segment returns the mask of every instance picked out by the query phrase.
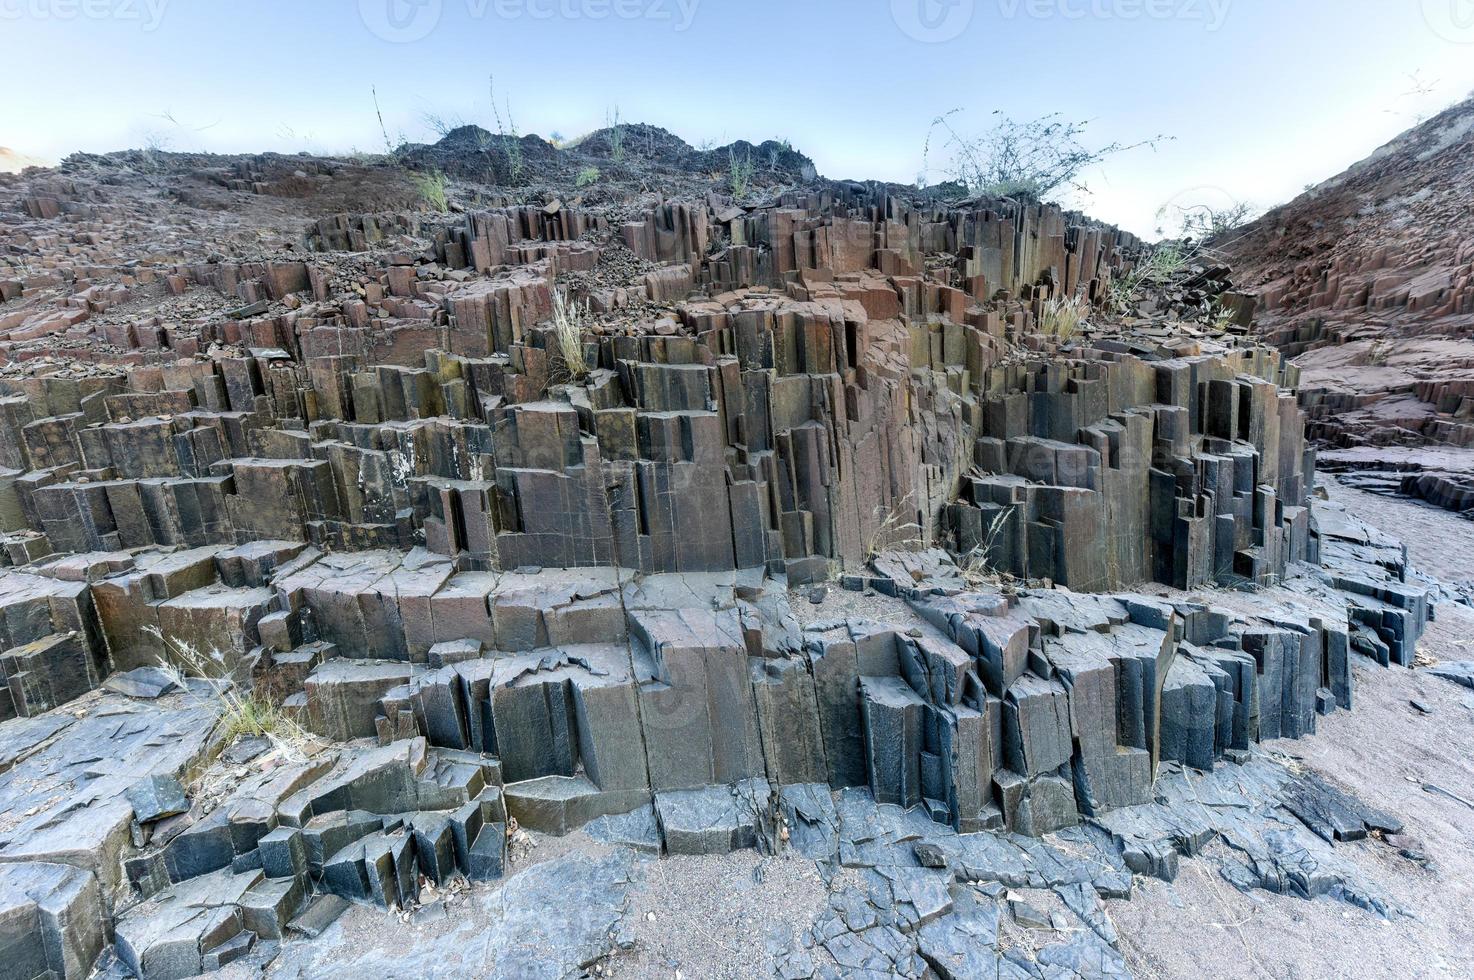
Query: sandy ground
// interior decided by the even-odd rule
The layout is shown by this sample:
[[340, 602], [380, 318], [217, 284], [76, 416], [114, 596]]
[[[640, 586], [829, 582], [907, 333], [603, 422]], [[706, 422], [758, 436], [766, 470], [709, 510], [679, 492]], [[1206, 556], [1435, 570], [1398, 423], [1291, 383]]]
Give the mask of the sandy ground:
[[[1108, 903], [1128, 962], [1139, 977], [1180, 978], [1216, 976], [1283, 978], [1400, 977], [1474, 977], [1474, 809], [1422, 789], [1425, 781], [1474, 801], [1474, 695], [1446, 681], [1401, 668], [1384, 670], [1364, 661], [1358, 665], [1355, 710], [1322, 718], [1317, 734], [1304, 740], [1271, 742], [1268, 747], [1296, 758], [1337, 785], [1405, 820], [1405, 833], [1421, 842], [1429, 860], [1427, 869], [1399, 855], [1395, 849], [1375, 840], [1337, 847], [1412, 917], [1390, 922], [1330, 898], [1311, 901], [1259, 892], [1244, 894], [1232, 889], [1206, 861], [1183, 861], [1180, 878], [1172, 884], [1138, 877], [1135, 897]], [[1474, 609], [1455, 616], [1446, 612], [1425, 643], [1433, 651], [1444, 645], [1455, 630], [1474, 636]], [[1410, 705], [1413, 698], [1432, 710], [1426, 717]]]
[[1474, 581], [1474, 521], [1438, 507], [1420, 501], [1381, 495], [1343, 486], [1332, 478], [1327, 478], [1325, 483], [1332, 499], [1372, 526], [1402, 540], [1406, 544], [1410, 560], [1416, 569], [1452, 584]]
[[[634, 913], [626, 920], [638, 942], [634, 952], [611, 960], [610, 974], [617, 977], [710, 978], [747, 978], [772, 976], [774, 953], [783, 950], [826, 909], [830, 892], [814, 863], [791, 854], [766, 859], [751, 851], [722, 856], [694, 857], [646, 863], [639, 870], [630, 905]], [[855, 872], [843, 872], [833, 881], [836, 889], [859, 879]]]
[[[1422, 788], [1428, 783], [1474, 802], [1474, 692], [1418, 671], [1383, 669], [1358, 657], [1354, 710], [1319, 719], [1318, 733], [1308, 739], [1267, 743], [1269, 748], [1295, 758], [1349, 792], [1404, 819], [1406, 835], [1417, 839], [1429, 858], [1427, 868], [1400, 856], [1395, 848], [1372, 841], [1337, 847], [1410, 914], [1394, 923], [1330, 899], [1311, 901], [1259, 892], [1243, 894], [1228, 886], [1205, 861], [1183, 861], [1183, 872], [1173, 884], [1139, 878], [1133, 899], [1108, 903], [1129, 964], [1140, 978], [1197, 978], [1219, 976], [1281, 978], [1404, 977], [1474, 977], [1474, 808]], [[1417, 502], [1386, 497], [1332, 485], [1331, 497], [1371, 524], [1406, 541], [1415, 566], [1450, 582], [1474, 578], [1474, 522]], [[1445, 603], [1419, 646], [1425, 658], [1441, 660], [1474, 659], [1474, 609]], [[1414, 699], [1432, 711], [1427, 715], [1412, 706]]]

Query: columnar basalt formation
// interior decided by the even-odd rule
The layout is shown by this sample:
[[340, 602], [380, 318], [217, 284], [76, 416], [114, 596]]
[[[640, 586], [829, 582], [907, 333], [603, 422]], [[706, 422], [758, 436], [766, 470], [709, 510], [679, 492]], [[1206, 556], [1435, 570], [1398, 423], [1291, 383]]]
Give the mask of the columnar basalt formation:
[[[872, 189], [782, 196], [770, 210], [726, 221], [727, 249], [709, 256], [714, 217], [702, 208], [666, 204], [619, 229], [639, 259], [660, 264], [633, 288], [585, 291], [596, 312], [707, 291], [616, 327], [595, 326], [583, 345], [592, 376], [572, 384], [549, 326], [555, 275], [595, 267], [602, 248], [567, 238], [615, 231], [604, 218], [564, 208], [475, 213], [454, 224], [419, 221], [414, 230], [433, 243], [420, 254], [389, 253], [361, 299], [329, 300], [326, 272], [307, 262], [181, 266], [167, 275], [258, 303], [312, 295], [302, 311], [201, 323], [186, 338], [110, 331], [121, 352], [110, 372], [36, 374], [4, 381], [10, 532], [43, 532], [10, 547], [70, 552], [166, 545], [230, 545], [283, 536], [338, 550], [422, 545], [474, 569], [615, 564], [647, 573], [765, 567], [805, 578], [823, 577], [830, 563], [857, 564], [898, 514], [929, 544], [946, 534], [969, 551], [983, 515], [1009, 507], [1001, 570], [1092, 589], [1151, 579], [1192, 586], [1231, 572], [1261, 580], [1304, 552], [1306, 461], [1298, 416], [1275, 384], [1294, 381], [1271, 353], [1138, 338], [1076, 345], [1054, 357], [1024, 354], [1033, 318], [981, 302], [998, 294], [1091, 293], [1133, 243], [1108, 228], [1067, 226], [1059, 211], [915, 208]], [[341, 225], [383, 232], [374, 217], [319, 222], [310, 241], [325, 248]], [[941, 251], [957, 257], [943, 277], [920, 274], [923, 257]], [[25, 326], [9, 334], [16, 360], [39, 350]], [[937, 523], [962, 486], [966, 502]]]
[[[168, 247], [137, 255], [125, 232], [141, 215], [88, 179], [14, 182], [4, 236], [24, 262], [0, 287], [0, 717], [16, 818], [0, 836], [5, 943], [59, 976], [83, 976], [106, 941], [139, 976], [187, 976], [225, 963], [332, 896], [397, 908], [413, 902], [420, 878], [499, 877], [509, 824], [557, 835], [596, 819], [652, 808], [666, 851], [702, 853], [765, 842], [797, 791], [818, 798], [857, 787], [958, 830], [1044, 834], [1148, 800], [1161, 762], [1210, 769], [1264, 739], [1309, 734], [1319, 714], [1351, 706], [1351, 653], [1408, 664], [1431, 604], [1398, 545], [1310, 504], [1314, 464], [1295, 399], [1296, 371], [1274, 351], [1165, 322], [1100, 323], [1073, 333], [1050, 322], [1049, 299], [1097, 297], [1142, 254], [1131, 236], [1046, 206], [909, 200], [880, 185], [816, 184], [747, 205], [713, 197], [614, 208], [552, 200], [445, 215], [357, 213], [314, 218], [294, 250], [237, 258], [172, 227]], [[329, 745], [238, 784], [205, 811], [171, 782], [213, 752], [204, 710], [147, 706], [179, 682], [156, 667], [192, 649], [238, 686], [266, 693]], [[352, 169], [326, 162], [285, 176], [256, 159], [220, 177], [230, 194], [269, 196]], [[876, 612], [802, 619], [803, 589], [868, 595]], [[1246, 617], [1187, 591], [1218, 585], [1272, 590], [1275, 604]], [[98, 739], [118, 761], [100, 778], [66, 753]], [[84, 695], [106, 709], [74, 724], [55, 710]], [[48, 791], [115, 781], [74, 807]]]

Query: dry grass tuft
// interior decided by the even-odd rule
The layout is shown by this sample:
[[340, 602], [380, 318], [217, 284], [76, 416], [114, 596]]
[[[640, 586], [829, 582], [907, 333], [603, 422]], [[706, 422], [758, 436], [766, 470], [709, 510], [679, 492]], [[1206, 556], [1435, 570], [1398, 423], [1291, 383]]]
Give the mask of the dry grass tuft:
[[995, 514], [980, 543], [960, 559], [958, 563], [963, 577], [970, 587], [976, 588], [983, 585], [996, 583], [1004, 574], [994, 566], [990, 556], [1016, 506], [1011, 505]]
[[1081, 297], [1068, 298], [1057, 296], [1045, 302], [1040, 319], [1040, 328], [1042, 333], [1062, 341], [1072, 338], [1086, 320], [1090, 312], [1088, 301]]
[[277, 705], [253, 691], [244, 691], [228, 676], [221, 653], [216, 649], [205, 655], [186, 642], [165, 635], [156, 627], [146, 627], [145, 631], [161, 640], [170, 652], [159, 658], [160, 666], [182, 690], [190, 691], [188, 679], [192, 677], [204, 681], [210, 689], [210, 696], [201, 698], [216, 715], [216, 725], [211, 737], [221, 746], [227, 746], [240, 737], [266, 737], [284, 756], [300, 757], [313, 738]]
[[572, 380], [581, 381], [589, 375], [590, 369], [585, 356], [583, 344], [584, 320], [587, 308], [570, 300], [565, 291], [557, 289], [553, 290], [553, 316], [557, 346]]
[[865, 552], [867, 561], [872, 561], [884, 551], [913, 550], [920, 547], [924, 543], [921, 536], [922, 526], [914, 520], [908, 520], [908, 504], [913, 495], [908, 493], [887, 514], [880, 505], [874, 510], [877, 517], [884, 513], [884, 518], [866, 540]]
[[1110, 282], [1108, 304], [1115, 313], [1129, 314], [1134, 312], [1137, 302], [1146, 294], [1159, 292], [1188, 275], [1194, 261], [1214, 259], [1217, 254], [1200, 246], [1174, 242], [1155, 246], [1138, 261], [1132, 271]]

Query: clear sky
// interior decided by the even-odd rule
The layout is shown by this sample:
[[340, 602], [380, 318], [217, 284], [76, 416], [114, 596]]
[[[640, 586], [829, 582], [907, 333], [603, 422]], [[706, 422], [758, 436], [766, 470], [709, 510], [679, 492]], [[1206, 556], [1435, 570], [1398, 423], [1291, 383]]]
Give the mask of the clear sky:
[[175, 150], [382, 150], [370, 89], [376, 86], [390, 134], [426, 139], [425, 113], [489, 124], [488, 74], [511, 105], [519, 131], [572, 137], [601, 126], [617, 105], [622, 119], [663, 125], [694, 144], [787, 137], [829, 176], [915, 181], [931, 119], [960, 107], [959, 127], [983, 131], [994, 109], [1022, 119], [1054, 112], [1091, 123], [1089, 133], [1100, 144], [1168, 134], [1175, 140], [1117, 158], [1091, 177], [1090, 213], [1150, 236], [1163, 204], [1238, 199], [1270, 206], [1341, 170], [1410, 125], [1474, 90], [1474, 0], [0, 0], [0, 146], [53, 161], [74, 150], [103, 151], [159, 142]]

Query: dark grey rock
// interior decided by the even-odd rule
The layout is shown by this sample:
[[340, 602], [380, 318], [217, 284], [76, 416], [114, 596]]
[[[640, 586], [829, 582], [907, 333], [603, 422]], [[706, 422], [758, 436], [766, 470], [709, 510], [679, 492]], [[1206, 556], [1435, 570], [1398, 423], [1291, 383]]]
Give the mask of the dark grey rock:
[[1454, 662], [1443, 662], [1427, 668], [1427, 673], [1452, 682], [1466, 688], [1474, 689], [1474, 661], [1458, 661]]
[[311, 939], [317, 938], [343, 914], [350, 906], [350, 901], [340, 896], [329, 893], [315, 897], [298, 916], [290, 921], [289, 927], [291, 931]]
[[179, 780], [169, 776], [152, 776], [128, 788], [125, 795], [139, 823], [151, 823], [188, 811], [191, 805]]
[[1015, 922], [1023, 928], [1037, 930], [1053, 930], [1054, 926], [1049, 915], [1028, 902], [1021, 899], [1010, 899], [1008, 905]]
[[1282, 797], [1284, 806], [1325, 841], [1348, 841], [1364, 839], [1371, 830], [1394, 834], [1400, 833], [1403, 825], [1396, 817], [1363, 803], [1337, 789], [1313, 772], [1307, 772], [1287, 785]]
[[506, 826], [501, 823], [487, 823], [481, 829], [471, 847], [467, 870], [468, 877], [476, 881], [491, 881], [501, 878], [505, 869], [505, 858], [507, 838]]
[[609, 844], [627, 847], [645, 853], [658, 855], [662, 849], [662, 838], [654, 806], [645, 806], [625, 814], [600, 817], [588, 824], [585, 830], [594, 840]]
[[236, 739], [222, 754], [222, 759], [230, 765], [244, 765], [264, 754], [272, 748], [271, 740], [263, 736], [249, 736]]
[[0, 969], [6, 976], [23, 977], [53, 976], [65, 978], [86, 977], [105, 946], [107, 917], [103, 895], [96, 878], [89, 872], [59, 864], [23, 863], [0, 865], [0, 951], [4, 951]]
[[280, 826], [261, 839], [258, 846], [262, 869], [269, 879], [296, 878], [305, 876], [308, 870], [307, 850], [301, 829]]
[[705, 789], [656, 793], [655, 808], [667, 852], [673, 855], [725, 854], [737, 850], [757, 847], [764, 815], [758, 810], [757, 800], [765, 804], [768, 796], [765, 782], [762, 791], [754, 794], [745, 787], [716, 787]]
[[156, 699], [177, 690], [178, 686], [169, 674], [159, 667], [141, 666], [126, 672], [115, 674], [104, 681], [103, 686], [107, 690], [133, 698], [146, 699]]
[[939, 869], [947, 867], [947, 857], [937, 845], [928, 842], [914, 844], [913, 851], [917, 861], [923, 868]]

